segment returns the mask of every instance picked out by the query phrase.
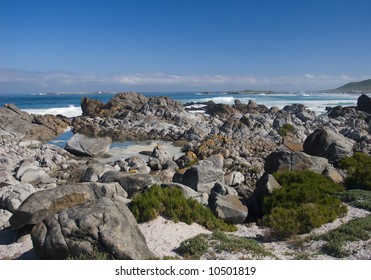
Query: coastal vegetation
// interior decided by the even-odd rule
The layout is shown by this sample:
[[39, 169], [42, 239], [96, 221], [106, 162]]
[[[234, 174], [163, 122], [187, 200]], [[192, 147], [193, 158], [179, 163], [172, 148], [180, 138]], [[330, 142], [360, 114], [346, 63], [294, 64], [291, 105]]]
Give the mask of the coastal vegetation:
[[298, 234], [306, 233], [317, 227], [334, 220], [338, 217], [344, 215], [347, 211], [346, 207], [335, 195], [339, 192], [344, 190], [342, 186], [335, 183], [319, 174], [309, 171], [284, 171], [275, 173], [274, 177], [282, 187], [273, 191], [271, 195], [267, 196], [264, 200], [263, 210], [264, 212], [264, 222], [270, 227], [272, 236], [279, 238], [286, 238]]
[[323, 251], [328, 254], [334, 257], [339, 258], [343, 258], [348, 256], [352, 252], [345, 248], [345, 245], [348, 240], [352, 242], [357, 241], [365, 241], [371, 239], [371, 214], [363, 218], [357, 218], [352, 220], [329, 232], [318, 237], [318, 238], [327, 242], [323, 246]]
[[290, 133], [293, 133], [295, 129], [294, 128], [292, 124], [287, 124], [287, 123], [282, 126], [282, 127], [278, 129], [278, 134], [282, 136], [286, 136]]
[[138, 222], [146, 222], [155, 218], [159, 215], [161, 215], [176, 222], [184, 222], [188, 224], [197, 223], [211, 230], [235, 231], [236, 229], [235, 225], [228, 224], [215, 216], [210, 209], [204, 206], [192, 198], [188, 198], [184, 197], [182, 190], [178, 188], [163, 188], [158, 185], [154, 185], [147, 190], [134, 196], [130, 205], [131, 210]]
[[347, 171], [348, 175], [345, 179], [344, 185], [349, 189], [363, 189], [371, 191], [371, 156], [365, 155], [367, 154], [357, 152], [351, 157], [344, 158], [340, 163], [339, 167]]
[[249, 255], [253, 258], [259, 259], [260, 258], [269, 256], [270, 257], [274, 257], [271, 253], [264, 249], [256, 240], [248, 238], [236, 236], [229, 234], [227, 234], [219, 230], [215, 230], [212, 234], [200, 234], [192, 238], [183, 241], [180, 245], [179, 250], [183, 254], [185, 258], [198, 259], [208, 252], [209, 250], [211, 255], [212, 254], [233, 253], [242, 252]]

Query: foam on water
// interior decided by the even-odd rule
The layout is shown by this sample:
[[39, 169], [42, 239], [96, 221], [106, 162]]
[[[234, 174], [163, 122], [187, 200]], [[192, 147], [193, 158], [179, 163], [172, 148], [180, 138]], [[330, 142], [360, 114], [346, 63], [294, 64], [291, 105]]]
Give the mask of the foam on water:
[[59, 114], [68, 117], [73, 117], [80, 116], [82, 113], [81, 107], [78, 107], [73, 105], [69, 105], [68, 107], [57, 108], [37, 109], [22, 109], [25, 111], [32, 114], [44, 115], [45, 114], [57, 115]]

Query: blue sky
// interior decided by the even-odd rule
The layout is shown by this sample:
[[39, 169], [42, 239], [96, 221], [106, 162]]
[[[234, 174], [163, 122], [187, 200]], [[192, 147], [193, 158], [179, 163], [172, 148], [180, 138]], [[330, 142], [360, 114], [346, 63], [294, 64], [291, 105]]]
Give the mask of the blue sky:
[[0, 93], [25, 92], [99, 90], [116, 91], [120, 90], [161, 91], [261, 89], [284, 90], [311, 90], [337, 87], [347, 82], [371, 78], [371, 16], [371, 1], [365, 0], [191, 0], [0, 0]]

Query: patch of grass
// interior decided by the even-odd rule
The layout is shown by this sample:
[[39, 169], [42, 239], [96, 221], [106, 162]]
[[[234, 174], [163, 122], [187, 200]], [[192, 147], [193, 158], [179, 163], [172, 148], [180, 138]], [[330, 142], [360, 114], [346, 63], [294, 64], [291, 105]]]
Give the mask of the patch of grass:
[[357, 218], [352, 220], [347, 223], [342, 225], [336, 229], [329, 232], [318, 237], [320, 239], [328, 242], [323, 246], [322, 250], [326, 253], [334, 257], [340, 258], [344, 258], [351, 253], [344, 249], [345, 242], [350, 241], [369, 240], [371, 237], [371, 214], [363, 218]]
[[340, 199], [344, 202], [349, 204], [355, 207], [371, 211], [371, 191], [363, 190], [349, 190], [339, 194]]
[[263, 219], [264, 223], [270, 227], [272, 236], [278, 238], [286, 238], [298, 234], [306, 233], [317, 227], [334, 220], [338, 217], [344, 215], [347, 211], [346, 206], [342, 204], [340, 200], [333, 196], [337, 193], [344, 190], [344, 188], [319, 174], [309, 171], [283, 171], [273, 175], [283, 188], [274, 190], [272, 194], [268, 196], [264, 199], [263, 208], [264, 215]]
[[263, 248], [256, 240], [243, 237], [234, 236], [220, 231], [214, 231], [211, 236], [211, 240], [213, 245], [213, 247], [216, 252], [220, 252], [224, 251], [232, 253], [238, 252], [242, 252], [246, 251], [256, 256], [266, 256], [271, 254]]
[[286, 124], [288, 123], [284, 124], [281, 128], [280, 127], [277, 131], [279, 135], [283, 136], [283, 137], [288, 135], [289, 133], [293, 133], [295, 130], [294, 126], [290, 124]]
[[192, 238], [186, 240], [181, 243], [179, 249], [184, 255], [185, 258], [190, 259], [198, 259], [203, 255], [206, 253], [210, 246], [209, 247], [208, 240], [208, 235], [206, 234], [200, 234]]
[[188, 224], [197, 223], [205, 227], [210, 230], [236, 231], [237, 230], [236, 226], [227, 223], [215, 216], [210, 209], [204, 206], [192, 198], [185, 198], [180, 188], [163, 188], [158, 185], [154, 185], [142, 193], [141, 193], [134, 196], [130, 205], [130, 209], [138, 222], [144, 222], [155, 219], [159, 214], [176, 222], [184, 222]]
[[347, 170], [348, 175], [345, 179], [344, 184], [348, 189], [362, 189], [371, 191], [371, 157], [363, 153], [357, 152], [352, 157], [348, 157], [341, 160], [339, 164], [340, 168]]
[[195, 237], [186, 240], [182, 242], [179, 249], [183, 253], [186, 258], [195, 258], [199, 259], [203, 255], [209, 250], [213, 251], [213, 253], [219, 253], [226, 252], [233, 253], [240, 252], [250, 254], [257, 258], [261, 258], [265, 256], [270, 256], [274, 257], [271, 253], [266, 250], [255, 240], [243, 237], [239, 237], [216, 230], [212, 234], [208, 235], [204, 234], [200, 234]]

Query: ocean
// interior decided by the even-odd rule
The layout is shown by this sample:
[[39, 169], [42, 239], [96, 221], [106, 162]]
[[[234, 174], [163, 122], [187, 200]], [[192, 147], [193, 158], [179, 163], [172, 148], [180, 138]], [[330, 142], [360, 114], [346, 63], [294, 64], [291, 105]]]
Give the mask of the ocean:
[[[324, 112], [327, 106], [333, 107], [338, 105], [345, 106], [354, 106], [356, 105], [359, 94], [327, 93], [314, 92], [310, 93], [304, 92], [280, 92], [272, 94], [256, 93], [258, 94], [240, 94], [210, 93], [206, 94], [198, 92], [147, 92], [142, 94], [148, 97], [155, 96], [168, 96], [183, 103], [194, 102], [205, 102], [211, 100], [216, 103], [233, 104], [237, 98], [243, 103], [247, 103], [252, 100], [259, 104], [265, 105], [269, 108], [273, 106], [282, 108], [286, 105], [295, 104], [302, 104], [311, 110], [319, 113]], [[0, 95], [0, 106], [6, 103], [15, 105], [19, 108], [30, 113], [37, 114], [61, 114], [67, 117], [72, 117], [81, 115], [81, 111], [80, 102], [82, 97], [86, 96], [106, 102], [115, 95], [106, 93], [102, 94], [89, 94], [85, 93], [67, 94], [47, 94], [41, 93], [39, 94], [26, 94], [8, 95], [4, 94]]]

